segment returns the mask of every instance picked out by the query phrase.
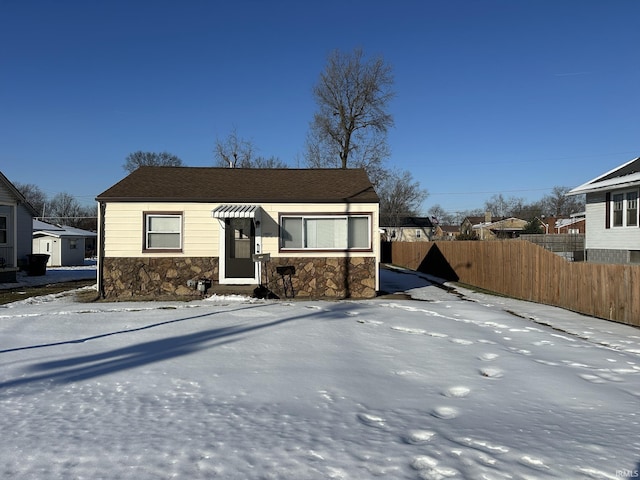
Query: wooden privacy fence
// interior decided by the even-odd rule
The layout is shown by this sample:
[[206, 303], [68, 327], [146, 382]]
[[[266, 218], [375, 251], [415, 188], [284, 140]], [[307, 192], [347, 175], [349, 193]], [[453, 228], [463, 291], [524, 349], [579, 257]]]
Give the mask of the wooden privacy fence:
[[490, 241], [396, 242], [391, 242], [391, 263], [445, 279], [473, 286], [514, 298], [556, 306], [588, 315], [633, 325], [640, 326], [640, 266], [569, 262], [539, 246], [520, 240], [497, 240]]

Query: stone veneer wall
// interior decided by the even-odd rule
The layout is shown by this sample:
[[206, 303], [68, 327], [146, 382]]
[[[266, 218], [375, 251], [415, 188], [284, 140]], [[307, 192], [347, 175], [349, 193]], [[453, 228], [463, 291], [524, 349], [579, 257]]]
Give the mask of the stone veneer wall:
[[372, 298], [376, 296], [376, 290], [375, 279], [378, 266], [375, 257], [329, 258], [324, 257], [310, 258], [292, 258], [272, 257], [270, 261], [265, 263], [265, 267], [268, 272], [269, 289], [281, 298], [285, 297], [282, 278], [276, 271], [277, 266], [291, 266], [295, 267], [295, 273], [290, 277], [295, 297], [320, 298]]
[[175, 297], [197, 297], [201, 295], [198, 290], [187, 286], [187, 281], [205, 279], [213, 282], [218, 280], [219, 263], [217, 257], [164, 257], [160, 258], [103, 258], [103, 289], [105, 298], [116, 298], [147, 297], [152, 298]]
[[[208, 279], [214, 287], [218, 283], [219, 273], [218, 257], [163, 257], [161, 258], [103, 258], [103, 289], [105, 298], [122, 299], [137, 297], [155, 298], [176, 297], [199, 297], [201, 292], [186, 285], [189, 280]], [[376, 296], [375, 280], [378, 266], [375, 257], [331, 258], [320, 257], [314, 258], [288, 258], [272, 257], [270, 261], [265, 263], [264, 283], [268, 277], [270, 289], [281, 298], [286, 298], [281, 277], [276, 271], [276, 266], [294, 266], [295, 272], [290, 279], [297, 298], [372, 298]]]

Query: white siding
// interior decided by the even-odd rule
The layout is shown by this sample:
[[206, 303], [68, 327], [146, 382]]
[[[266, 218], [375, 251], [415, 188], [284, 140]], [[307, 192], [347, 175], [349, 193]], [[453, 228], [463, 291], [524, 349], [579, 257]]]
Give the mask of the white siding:
[[[105, 220], [105, 256], [110, 257], [131, 257], [140, 256], [142, 252], [144, 229], [144, 212], [179, 212], [183, 214], [183, 251], [181, 255], [195, 257], [218, 256], [218, 222], [212, 215], [213, 206], [209, 204], [177, 203], [108, 203], [106, 207]], [[172, 257], [176, 253], [145, 253], [145, 256]]]
[[[212, 257], [219, 256], [220, 232], [219, 220], [212, 217], [212, 211], [220, 204], [192, 203], [156, 203], [110, 202], [106, 204], [105, 223], [105, 256], [110, 257], [134, 257], [142, 255], [143, 235], [144, 230], [143, 219], [143, 212], [183, 212], [183, 251], [181, 255], [195, 257]], [[372, 213], [372, 240], [373, 255], [379, 258], [379, 244], [377, 231], [378, 219], [378, 204], [260, 204], [263, 210], [261, 218], [261, 252], [269, 253], [273, 256], [310, 257], [318, 257], [318, 252], [306, 252], [278, 253], [279, 243], [279, 230], [278, 223], [280, 214], [354, 213]], [[322, 252], [322, 256], [343, 257], [370, 257], [372, 252]], [[175, 256], [175, 253], [151, 253], [145, 252], [143, 256]]]
[[16, 205], [17, 200], [15, 196], [12, 191], [8, 188], [4, 182], [0, 181], [0, 203]]
[[603, 249], [626, 250], [640, 250], [640, 227], [619, 227], [605, 228], [606, 206], [605, 192], [587, 193], [586, 210], [586, 222], [585, 249]]

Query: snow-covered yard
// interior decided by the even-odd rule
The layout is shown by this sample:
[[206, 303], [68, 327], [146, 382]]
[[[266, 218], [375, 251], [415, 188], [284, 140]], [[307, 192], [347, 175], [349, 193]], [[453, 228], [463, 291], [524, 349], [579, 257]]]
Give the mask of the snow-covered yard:
[[410, 292], [416, 300], [383, 298], [367, 301], [257, 301], [239, 297], [219, 297], [186, 303], [76, 303], [71, 296], [36, 297], [0, 307], [0, 477], [15, 479], [371, 479], [623, 478], [633, 476], [640, 467], [640, 330], [553, 308], [460, 290], [461, 295], [438, 289], [420, 276], [382, 270], [384, 289]]

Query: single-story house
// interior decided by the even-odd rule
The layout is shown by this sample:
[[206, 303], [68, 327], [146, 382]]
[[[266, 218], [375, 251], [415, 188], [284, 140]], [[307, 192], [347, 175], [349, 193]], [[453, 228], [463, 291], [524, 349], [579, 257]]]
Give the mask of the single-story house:
[[16, 273], [20, 267], [27, 265], [29, 256], [32, 252], [31, 245], [32, 218], [38, 214], [28, 202], [22, 193], [0, 172], [0, 282], [16, 282]]
[[590, 262], [606, 263], [633, 264], [640, 263], [640, 221], [638, 205], [638, 201], [640, 190], [640, 156], [623, 164], [569, 191], [568, 195], [586, 195], [586, 221], [585, 248], [586, 260]]
[[519, 237], [522, 231], [528, 223], [527, 221], [514, 217], [502, 218], [494, 221], [489, 214], [483, 222], [473, 225], [472, 229], [480, 240], [503, 239]]
[[544, 229], [544, 234], [584, 234], [586, 230], [585, 212], [579, 212], [570, 215], [569, 218], [546, 217], [541, 219], [539, 219]]
[[49, 254], [47, 266], [55, 267], [64, 266], [76, 266], [84, 264], [84, 260], [91, 250], [95, 250], [95, 241], [97, 237], [97, 233], [73, 227], [65, 226], [58, 226], [38, 220], [33, 220], [33, 253], [38, 254]]
[[405, 216], [381, 215], [380, 220], [380, 229], [382, 233], [383, 240], [388, 241], [402, 241], [411, 242], [430, 241], [433, 235], [434, 229], [434, 225], [429, 217]]
[[435, 228], [434, 235], [432, 238], [434, 240], [455, 240], [457, 236], [461, 233], [459, 225], [442, 225], [438, 224]]
[[286, 274], [297, 297], [373, 298], [379, 288], [380, 245], [378, 239], [379, 199], [364, 169], [240, 169], [205, 167], [141, 167], [99, 195], [98, 270], [98, 288], [102, 297], [123, 298], [136, 296], [197, 295], [201, 286], [209, 284], [261, 285], [277, 296], [289, 296], [284, 286]]

